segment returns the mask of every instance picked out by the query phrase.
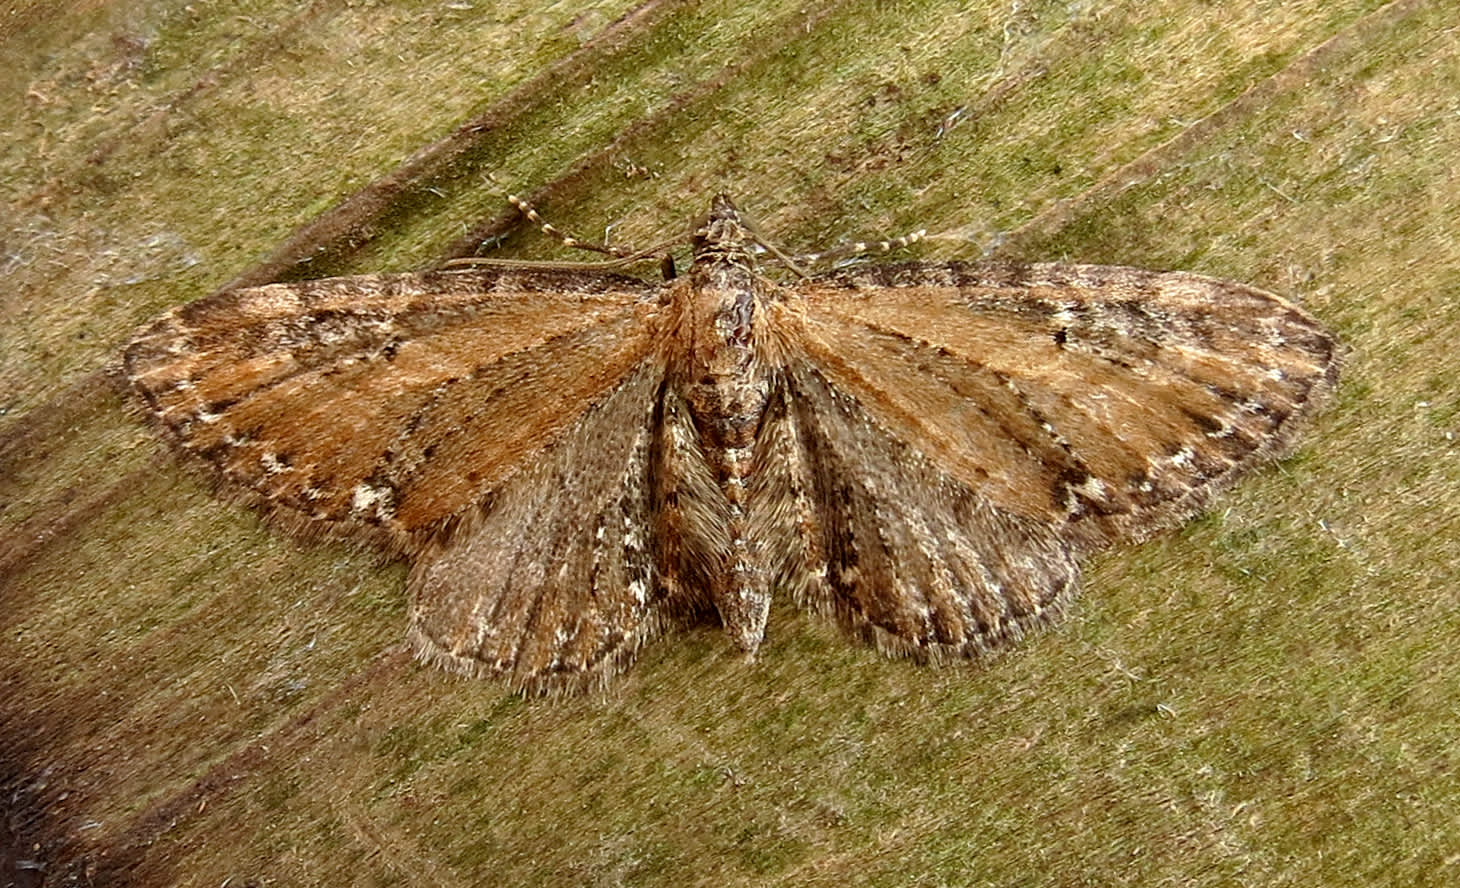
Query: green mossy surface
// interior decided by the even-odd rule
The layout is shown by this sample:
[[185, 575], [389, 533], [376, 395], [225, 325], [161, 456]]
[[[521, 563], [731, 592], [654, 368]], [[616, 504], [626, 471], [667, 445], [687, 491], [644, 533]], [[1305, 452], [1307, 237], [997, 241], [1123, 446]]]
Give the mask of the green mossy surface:
[[[532, 13], [514, 2], [20, 2], [0, 25], [0, 268], [0, 587], [6, 642], [0, 664], [5, 789], [54, 884], [89, 867], [145, 885], [1000, 885], [1440, 885], [1460, 882], [1460, 652], [1460, 457], [1454, 341], [1460, 330], [1460, 193], [1454, 186], [1460, 88], [1454, 9], [1442, 2], [785, 3], [562, 3]], [[1071, 619], [1004, 656], [966, 668], [931, 669], [884, 659], [780, 604], [759, 661], [744, 665], [711, 627], [658, 641], [606, 696], [530, 702], [412, 665], [402, 653], [405, 568], [340, 544], [297, 542], [207, 490], [122, 405], [103, 373], [137, 324], [233, 279], [302, 227], [482, 114], [495, 124], [373, 218], [368, 239], [328, 243], [320, 270], [365, 271], [418, 268], [504, 210], [503, 189], [540, 195], [544, 215], [583, 235], [644, 244], [680, 230], [724, 189], [791, 251], [927, 227], [922, 257], [1058, 259], [1178, 268], [1238, 279], [1299, 299], [1341, 334], [1349, 350], [1341, 392], [1291, 458], [1250, 478], [1183, 531], [1096, 558]], [[548, 239], [513, 228], [497, 254], [534, 259], [567, 255]]]

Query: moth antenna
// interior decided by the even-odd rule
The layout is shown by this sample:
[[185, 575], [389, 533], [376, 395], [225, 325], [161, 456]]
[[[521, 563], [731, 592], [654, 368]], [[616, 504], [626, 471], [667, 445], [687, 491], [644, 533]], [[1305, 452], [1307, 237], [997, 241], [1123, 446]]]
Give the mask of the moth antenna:
[[632, 256], [637, 257], [642, 255], [642, 251], [630, 248], [613, 246], [580, 238], [555, 226], [543, 219], [536, 209], [529, 201], [514, 194], [509, 193], [506, 197], [522, 215], [535, 225], [546, 235], [557, 240], [566, 247], [600, 253], [622, 259]]
[[645, 248], [638, 249], [614, 246], [584, 240], [562, 230], [544, 220], [533, 205], [525, 199], [510, 193], [505, 196], [523, 216], [538, 227], [544, 234], [557, 240], [567, 247], [603, 254], [612, 257], [608, 260], [586, 261], [524, 260], [474, 256], [453, 258], [443, 263], [442, 268], [481, 267], [504, 267], [532, 269], [604, 270], [621, 267], [642, 261], [656, 260], [663, 280], [671, 280], [677, 275], [670, 249], [689, 240], [691, 233], [683, 233]]
[[871, 254], [884, 254], [892, 251], [905, 248], [926, 238], [926, 229], [920, 229], [898, 237], [877, 241], [863, 241], [851, 242], [830, 248], [824, 251], [796, 256], [795, 261], [806, 265], [810, 265]]

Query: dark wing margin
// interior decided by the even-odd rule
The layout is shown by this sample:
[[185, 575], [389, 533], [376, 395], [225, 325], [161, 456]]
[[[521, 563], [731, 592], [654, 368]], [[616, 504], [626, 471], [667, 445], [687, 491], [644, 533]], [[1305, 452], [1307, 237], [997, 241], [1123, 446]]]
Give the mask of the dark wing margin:
[[658, 286], [619, 275], [541, 270], [492, 269], [326, 279], [230, 291], [178, 308], [143, 329], [125, 350], [122, 364], [134, 400], [177, 448], [200, 459], [224, 486], [296, 531], [378, 541], [397, 553], [415, 554], [440, 535], [449, 535], [467, 512], [523, 468], [639, 367], [657, 344], [662, 310]]
[[832, 389], [854, 399], [881, 430], [915, 449], [999, 510], [1059, 527], [1063, 537], [1085, 548], [1140, 539], [1189, 517], [1247, 470], [1281, 453], [1337, 383], [1339, 344], [1311, 315], [1284, 299], [1243, 285], [1195, 275], [1103, 266], [910, 263], [844, 271], [797, 284], [777, 307], [781, 327]]
[[657, 411], [665, 388], [663, 363], [644, 361], [608, 397], [590, 407], [563, 436], [465, 517], [449, 545], [431, 548], [417, 559], [408, 585], [411, 602], [410, 639], [420, 658], [457, 672], [504, 678], [517, 689], [534, 693], [579, 691], [598, 687], [633, 661], [639, 647], [664, 624], [664, 597], [655, 566], [652, 461]]

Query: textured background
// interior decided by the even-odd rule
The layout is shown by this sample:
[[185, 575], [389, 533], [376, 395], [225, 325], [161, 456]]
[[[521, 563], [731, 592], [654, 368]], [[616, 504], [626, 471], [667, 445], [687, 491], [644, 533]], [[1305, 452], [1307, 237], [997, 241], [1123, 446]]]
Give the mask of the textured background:
[[[1460, 583], [1460, 387], [1453, 342], [1459, 328], [1460, 15], [1448, 0], [1237, 2], [567, 2], [525, 14], [526, 3], [74, 0], [0, 8], [0, 795], [5, 876], [32, 882], [158, 885], [699, 885], [1452, 884], [1460, 880]], [[564, 227], [638, 244], [678, 231], [722, 188], [790, 249], [926, 226], [925, 258], [1063, 259], [1191, 270], [1252, 283], [1301, 300], [1351, 348], [1339, 397], [1292, 458], [1249, 479], [1191, 527], [1091, 563], [1083, 602], [1069, 622], [991, 663], [936, 671], [885, 659], [782, 605], [758, 664], [744, 667], [714, 627], [657, 642], [607, 697], [533, 703], [415, 666], [403, 654], [404, 570], [343, 546], [300, 544], [214, 496], [125, 411], [103, 370], [139, 323], [231, 281], [424, 267], [484, 237], [510, 256], [563, 256], [561, 248], [514, 225], [490, 173]]]

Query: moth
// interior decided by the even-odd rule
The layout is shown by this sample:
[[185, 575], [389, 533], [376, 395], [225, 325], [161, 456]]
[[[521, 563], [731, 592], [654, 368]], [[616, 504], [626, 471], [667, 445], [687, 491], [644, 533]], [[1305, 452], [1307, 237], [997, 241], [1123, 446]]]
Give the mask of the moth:
[[630, 664], [643, 644], [671, 626], [717, 619], [736, 648], [752, 656], [764, 639], [773, 595], [784, 595], [889, 653], [936, 661], [976, 657], [1054, 620], [1075, 596], [1083, 554], [1178, 525], [1249, 469], [1280, 454], [1338, 380], [1338, 343], [1320, 323], [1292, 302], [1248, 286], [1185, 273], [1070, 264], [877, 263], [777, 281], [758, 269], [762, 241], [723, 194], [694, 231], [687, 274], [651, 281], [596, 264], [518, 264], [280, 283], [221, 293], [167, 313], [137, 333], [122, 357], [131, 395], [175, 447], [201, 462], [217, 480], [297, 531], [368, 541], [411, 561], [409, 639], [420, 658], [462, 673], [496, 676], [529, 693], [597, 687]]

